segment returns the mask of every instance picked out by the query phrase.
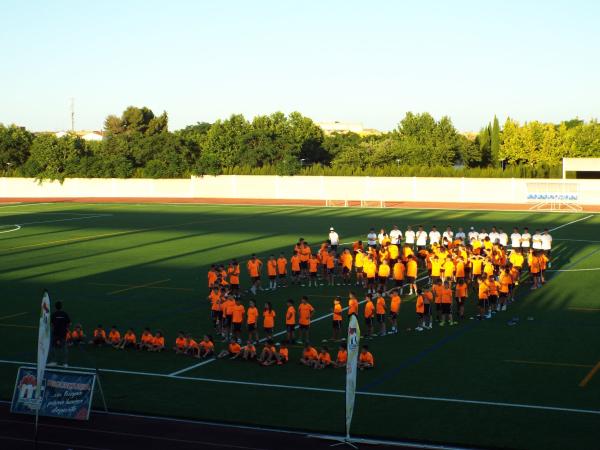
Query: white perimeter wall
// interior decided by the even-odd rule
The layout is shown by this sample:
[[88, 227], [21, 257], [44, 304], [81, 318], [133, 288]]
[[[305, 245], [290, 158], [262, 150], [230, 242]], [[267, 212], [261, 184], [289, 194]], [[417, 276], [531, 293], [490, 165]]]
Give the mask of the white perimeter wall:
[[[29, 178], [0, 178], [0, 198], [33, 198], [120, 197], [195, 198], [298, 199], [323, 200], [371, 200], [432, 202], [447, 201], [477, 203], [527, 203], [527, 195], [531, 190], [527, 183], [537, 185], [536, 193], [545, 189], [539, 185], [552, 184], [548, 191], [557, 191], [562, 180], [522, 179], [451, 178], [353, 177], [322, 177], [236, 176], [206, 176], [187, 179], [67, 179], [63, 183], [46, 181], [42, 183]], [[565, 180], [566, 185], [577, 185], [579, 204], [600, 205], [600, 180]]]

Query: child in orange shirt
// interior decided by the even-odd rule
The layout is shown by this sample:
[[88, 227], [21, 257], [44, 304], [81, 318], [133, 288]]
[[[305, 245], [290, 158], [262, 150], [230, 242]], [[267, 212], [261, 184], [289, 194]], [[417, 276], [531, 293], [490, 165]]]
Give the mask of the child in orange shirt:
[[121, 342], [121, 337], [120, 333], [117, 328], [116, 325], [113, 325], [109, 333], [108, 338], [108, 343], [114, 347], [116, 348]]
[[333, 367], [338, 368], [342, 368], [346, 366], [347, 362], [347, 346], [345, 343], [341, 343], [339, 347], [336, 359], [332, 364]]
[[314, 369], [323, 369], [327, 367], [330, 367], [332, 363], [332, 360], [330, 355], [326, 346], [323, 346], [319, 352], [317, 360], [314, 361], [313, 366]]
[[205, 359], [214, 355], [214, 346], [213, 339], [211, 335], [204, 335], [202, 340], [199, 344], [200, 352], [199, 350], [198, 358]]
[[306, 343], [303, 352], [301, 359], [300, 358], [300, 363], [306, 366], [312, 367], [318, 359], [318, 354], [317, 350], [308, 343]]
[[175, 345], [173, 348], [176, 354], [181, 354], [186, 353], [187, 347], [186, 343], [187, 343], [185, 336], [183, 331], [179, 331], [178, 336], [175, 341]]
[[146, 327], [142, 333], [140, 340], [138, 344], [138, 350], [150, 350], [153, 344], [153, 340], [154, 338], [151, 332], [149, 327]]
[[157, 331], [152, 340], [151, 347], [147, 350], [154, 352], [160, 352], [164, 350], [165, 348], [165, 339], [161, 331]]
[[103, 328], [101, 324], [98, 324], [98, 325], [94, 330], [92, 338], [89, 342], [91, 344], [95, 345], [99, 345], [101, 346], [107, 343], [108, 343], [107, 338], [106, 332]]
[[231, 360], [232, 359], [235, 359], [240, 355], [241, 351], [241, 347], [238, 342], [234, 339], [231, 339], [227, 349], [222, 350], [217, 357], [218, 359], [224, 358], [229, 356]]
[[126, 348], [135, 348], [137, 343], [136, 335], [135, 334], [132, 328], [129, 328], [125, 334], [122, 340], [118, 346], [116, 348], [123, 350]]
[[256, 353], [256, 348], [251, 340], [248, 340], [246, 345], [241, 349], [241, 354], [243, 359], [246, 360], [253, 359], [256, 357], [257, 351]]
[[359, 358], [358, 366], [360, 370], [369, 369], [374, 367], [374, 358], [371, 352], [370, 353], [368, 345], [363, 345], [360, 353]]

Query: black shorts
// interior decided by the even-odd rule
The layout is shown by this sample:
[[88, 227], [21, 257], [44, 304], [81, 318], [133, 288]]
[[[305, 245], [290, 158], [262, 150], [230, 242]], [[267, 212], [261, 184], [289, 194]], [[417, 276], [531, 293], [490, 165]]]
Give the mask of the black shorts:
[[333, 274], [334, 272], [334, 268], [328, 268], [326, 269], [328, 274]]
[[297, 276], [300, 274], [300, 271], [292, 271], [292, 275]]
[[466, 298], [464, 297], [457, 297], [456, 300], [459, 306], [465, 305], [464, 304], [466, 300]]
[[387, 281], [388, 277], [383, 276], [379, 276], [378, 279], [379, 283], [381, 284], [385, 284]]
[[373, 318], [371, 317], [367, 318], [365, 318], [365, 322], [368, 326], [372, 325], [373, 321]]
[[425, 313], [417, 313], [418, 318], [421, 319], [424, 317]]
[[431, 276], [431, 280], [432, 284], [438, 284], [436, 283], [440, 280], [440, 276]]
[[310, 277], [312, 278], [316, 278], [317, 277], [317, 273], [316, 271], [314, 272], [311, 271], [310, 273]]
[[347, 274], [351, 271], [350, 270], [348, 267], [344, 266], [343, 265], [342, 272], [343, 274]]
[[486, 306], [485, 305], [487, 301], [487, 299], [478, 299], [478, 306], [482, 308]]
[[464, 281], [464, 277], [457, 277], [456, 280], [457, 283], [462, 283]]
[[255, 276], [257, 277], [251, 277], [251, 278], [254, 283], [260, 281], [260, 276]]
[[450, 314], [451, 310], [451, 304], [449, 303], [442, 303], [441, 305], [442, 309], [442, 313], [445, 314]]
[[287, 274], [285, 273], [281, 273], [277, 276], [281, 279], [283, 278], [287, 278], [286, 277]]
[[271, 280], [275, 280], [276, 279], [276, 275], [269, 275], [269, 279]]
[[232, 316], [230, 315], [226, 315], [224, 321], [225, 326], [230, 326], [232, 323]]
[[232, 290], [239, 290], [239, 283], [231, 283], [230, 286]]
[[242, 323], [240, 322], [237, 322], [233, 323], [233, 330], [236, 331], [241, 331], [242, 327]]
[[310, 327], [310, 325], [306, 325], [300, 324], [299, 327], [301, 330], [308, 330]]
[[390, 316], [392, 320], [396, 320], [398, 315], [398, 313], [396, 312], [392, 312], [391, 311]]
[[506, 293], [502, 293], [502, 291], [499, 295], [499, 298], [502, 300], [506, 299], [508, 297], [509, 293], [508, 292]]
[[496, 303], [498, 299], [498, 296], [496, 295], [489, 295], [488, 299], [490, 303]]
[[295, 328], [295, 325], [286, 325], [286, 330], [289, 332], [293, 332]]
[[265, 333], [266, 334], [271, 335], [273, 331], [273, 328], [263, 328], [263, 330]]
[[341, 329], [342, 321], [340, 320], [334, 320], [332, 323], [333, 329], [337, 329], [337, 330]]
[[382, 323], [385, 322], [385, 314], [377, 314], [377, 321], [378, 323]]
[[301, 270], [305, 270], [308, 269], [308, 261], [302, 261], [301, 260], [300, 265]]
[[222, 316], [222, 311], [218, 310], [211, 310], [211, 318], [214, 320], [219, 320]]
[[330, 247], [330, 248], [332, 251], [336, 251], [338, 247], [337, 243], [336, 245], [331, 244]]
[[416, 278], [411, 276], [407, 276], [406, 278], [408, 283], [410, 284], [414, 284], [416, 280]]
[[247, 328], [249, 332], [255, 331], [256, 329], [256, 324], [254, 323], [252, 324], [247, 324]]
[[424, 304], [424, 314], [429, 315], [431, 310], [431, 305], [429, 304]]
[[395, 286], [400, 287], [402, 287], [404, 284], [404, 280], [395, 280]]
[[356, 273], [363, 273], [363, 267], [356, 267], [355, 270], [356, 268]]
[[367, 277], [367, 283], [370, 284], [374, 284], [375, 282], [375, 278], [373, 277]]

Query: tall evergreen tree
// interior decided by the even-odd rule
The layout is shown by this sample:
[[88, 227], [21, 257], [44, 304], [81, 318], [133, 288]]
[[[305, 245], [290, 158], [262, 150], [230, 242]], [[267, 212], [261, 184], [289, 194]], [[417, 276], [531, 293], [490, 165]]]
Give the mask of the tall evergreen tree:
[[500, 132], [499, 121], [495, 115], [494, 118], [491, 136], [491, 163], [494, 167], [499, 163], [500, 146]]

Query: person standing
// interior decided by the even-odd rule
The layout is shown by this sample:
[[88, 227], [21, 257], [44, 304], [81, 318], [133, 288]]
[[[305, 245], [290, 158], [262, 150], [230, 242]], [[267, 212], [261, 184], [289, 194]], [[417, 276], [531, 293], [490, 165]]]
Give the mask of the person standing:
[[389, 236], [391, 240], [391, 244], [396, 245], [398, 246], [401, 242], [402, 238], [402, 233], [400, 229], [395, 224], [389, 234]]
[[411, 226], [409, 225], [405, 233], [405, 244], [407, 244], [413, 249], [414, 249], [415, 241], [416, 234], [415, 233]]
[[338, 233], [334, 230], [334, 227], [330, 227], [328, 237], [331, 249], [332, 250], [336, 252], [339, 244], [339, 237]]
[[[58, 359], [57, 355], [60, 351], [62, 354], [62, 363], [63, 367], [68, 367], [68, 348], [66, 340], [68, 331], [71, 324], [71, 320], [69, 316], [62, 308], [62, 302], [58, 300], [55, 304], [55, 310], [51, 315], [51, 349], [52, 359]], [[48, 364], [48, 366], [56, 366], [58, 362], [54, 361]]]

